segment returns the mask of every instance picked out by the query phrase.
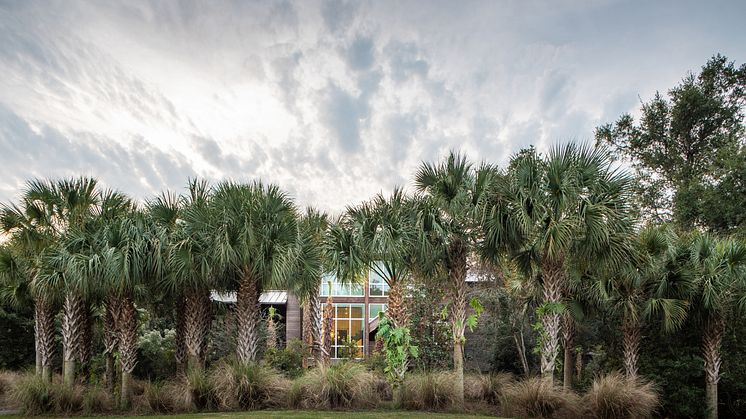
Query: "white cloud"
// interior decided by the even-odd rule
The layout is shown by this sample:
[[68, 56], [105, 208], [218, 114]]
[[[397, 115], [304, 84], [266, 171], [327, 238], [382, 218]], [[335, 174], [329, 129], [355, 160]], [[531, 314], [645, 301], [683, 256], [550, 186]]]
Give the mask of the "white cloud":
[[88, 174], [142, 198], [166, 188], [182, 191], [188, 176], [263, 180], [280, 184], [304, 205], [311, 204], [333, 211], [409, 180], [421, 160], [433, 160], [450, 149], [461, 149], [476, 159], [505, 163], [511, 153], [533, 143], [541, 149], [558, 140], [591, 138], [593, 127], [638, 107], [638, 97], [649, 98], [656, 89], [666, 89], [718, 51], [736, 60], [746, 55], [746, 36], [738, 19], [746, 11], [740, 3], [712, 4], [665, 2], [631, 4], [617, 1], [533, 2], [358, 2], [354, 1], [200, 2], [81, 2], [77, 1], [0, 3], [0, 201], [14, 198], [28, 177]]

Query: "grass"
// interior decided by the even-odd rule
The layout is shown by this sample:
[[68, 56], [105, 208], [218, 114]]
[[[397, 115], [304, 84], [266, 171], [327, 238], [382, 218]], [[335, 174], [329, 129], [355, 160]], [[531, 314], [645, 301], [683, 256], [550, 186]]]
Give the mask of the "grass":
[[[329, 419], [340, 418], [347, 418], [354, 414], [355, 419], [420, 418], [426, 414], [419, 412], [381, 411], [383, 410], [369, 411], [318, 411], [278, 410], [273, 411], [233, 412], [227, 412], [192, 414], [152, 416], [115, 416], [120, 419], [132, 418], [137, 419], [218, 419], [267, 418], [271, 419], [292, 418]], [[452, 419], [461, 418], [465, 416], [472, 418], [495, 418], [491, 416], [471, 415], [462, 413], [458, 414], [433, 413], [429, 412], [425, 415], [441, 419]], [[4, 419], [27, 419], [27, 417], [21, 416], [0, 416]], [[90, 419], [100, 419], [102, 416], [94, 417]], [[77, 419], [85, 419], [85, 417], [80, 417]]]

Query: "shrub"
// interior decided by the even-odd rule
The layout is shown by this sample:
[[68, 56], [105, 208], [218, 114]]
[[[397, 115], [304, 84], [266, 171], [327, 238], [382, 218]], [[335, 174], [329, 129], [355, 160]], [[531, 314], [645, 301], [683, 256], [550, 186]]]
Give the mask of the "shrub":
[[285, 349], [267, 349], [264, 354], [264, 361], [273, 368], [283, 373], [286, 377], [293, 378], [299, 377], [303, 372], [302, 364], [304, 351], [304, 344], [298, 339], [292, 339]]
[[406, 378], [402, 387], [402, 407], [406, 409], [415, 410], [444, 410], [451, 409], [458, 399], [457, 391], [455, 386], [456, 380], [455, 375], [451, 372], [435, 372], [431, 373], [424, 373], [411, 375]]
[[283, 405], [289, 384], [278, 372], [262, 364], [256, 363], [241, 363], [234, 359], [222, 361], [212, 372], [210, 378], [217, 400], [222, 408], [231, 409], [260, 409], [270, 407], [275, 407]]
[[627, 419], [651, 417], [659, 404], [658, 394], [653, 384], [636, 377], [628, 377], [616, 372], [595, 379], [591, 387], [583, 399], [583, 403], [587, 410], [588, 416], [600, 419]]
[[465, 398], [470, 400], [483, 401], [493, 404], [499, 404], [502, 393], [505, 386], [513, 382], [513, 376], [509, 373], [493, 373], [489, 374], [469, 374], [464, 376], [464, 386]]
[[57, 413], [70, 414], [82, 410], [83, 404], [83, 388], [77, 385], [72, 387], [56, 384], [52, 386], [52, 392], [55, 403], [56, 411]]
[[99, 386], [91, 386], [84, 391], [82, 401], [83, 412], [87, 414], [94, 414], [107, 413], [111, 411], [113, 404], [112, 395], [105, 389]]
[[134, 372], [135, 377], [144, 378], [150, 380], [159, 380], [171, 377], [176, 369], [174, 353], [175, 342], [175, 330], [168, 329], [163, 331], [157, 330], [149, 330], [144, 332], [142, 336], [138, 339], [138, 362]]
[[332, 409], [343, 408], [368, 408], [376, 406], [379, 401], [378, 393], [371, 391], [371, 384], [375, 381], [375, 377], [361, 365], [350, 362], [342, 362], [328, 366], [322, 365], [309, 371], [305, 375], [294, 382], [288, 396], [288, 401], [291, 407], [298, 408]]
[[547, 418], [576, 418], [581, 416], [579, 406], [579, 397], [573, 393], [565, 390], [561, 387], [555, 385], [550, 381], [539, 377], [535, 377], [508, 384], [504, 386], [501, 403], [502, 415], [516, 417]]
[[147, 384], [144, 389], [144, 401], [148, 411], [156, 413], [172, 413], [177, 411], [177, 402], [174, 396], [174, 387], [170, 385], [157, 382]]
[[54, 388], [58, 384], [48, 383], [39, 377], [32, 375], [27, 375], [19, 379], [15, 387], [11, 392], [11, 398], [19, 407], [22, 413], [30, 415], [45, 414], [52, 413], [55, 408], [55, 393]]

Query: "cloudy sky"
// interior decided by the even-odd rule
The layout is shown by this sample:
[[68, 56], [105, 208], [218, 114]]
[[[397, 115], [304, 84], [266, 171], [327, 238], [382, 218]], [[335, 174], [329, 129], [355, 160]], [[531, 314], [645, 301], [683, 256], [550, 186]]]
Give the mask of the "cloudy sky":
[[374, 1], [222, 2], [165, 0], [110, 2], [0, 0], [0, 202], [16, 198], [28, 178], [89, 175], [142, 199], [166, 188], [183, 192], [188, 177], [201, 176], [211, 179], [262, 180], [278, 183], [300, 203], [333, 211], [408, 182], [421, 160], [434, 160], [451, 149], [463, 150], [474, 160], [486, 159], [503, 164], [511, 153], [533, 143], [541, 149], [558, 141], [591, 139], [594, 127], [638, 106], [658, 89], [665, 90], [718, 51], [741, 64], [746, 58], [746, 2], [622, 1]]

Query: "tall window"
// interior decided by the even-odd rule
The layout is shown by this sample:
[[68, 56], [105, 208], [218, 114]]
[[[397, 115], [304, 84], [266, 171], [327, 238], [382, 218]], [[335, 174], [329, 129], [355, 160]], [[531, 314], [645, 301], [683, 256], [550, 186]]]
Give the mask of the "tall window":
[[371, 269], [369, 277], [369, 296], [387, 296], [389, 291], [389, 286], [381, 275], [378, 274], [375, 270]]
[[332, 296], [364, 296], [362, 284], [343, 284], [339, 282], [334, 274], [325, 274], [321, 280], [320, 295], [325, 297], [329, 295], [329, 287], [328, 282], [331, 281], [332, 285]]
[[359, 358], [363, 356], [364, 329], [363, 324], [363, 304], [343, 304], [334, 304], [335, 308], [335, 318], [332, 339], [332, 358]]
[[387, 305], [385, 304], [369, 304], [369, 320], [373, 320], [373, 319], [377, 318], [380, 312], [385, 312], [386, 310]]

